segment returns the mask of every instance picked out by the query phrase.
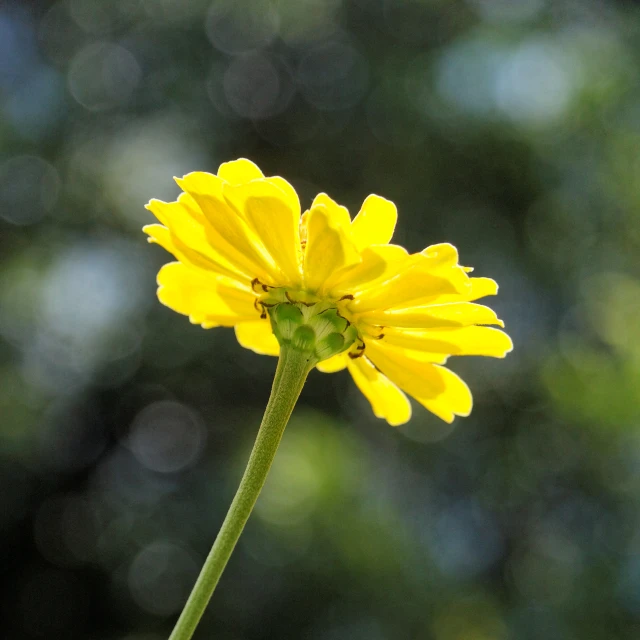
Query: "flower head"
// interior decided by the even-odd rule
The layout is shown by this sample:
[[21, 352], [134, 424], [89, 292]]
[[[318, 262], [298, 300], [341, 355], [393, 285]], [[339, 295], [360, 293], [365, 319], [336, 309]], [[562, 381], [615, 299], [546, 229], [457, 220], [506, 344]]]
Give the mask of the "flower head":
[[295, 189], [281, 177], [267, 177], [248, 159], [221, 164], [217, 175], [195, 171], [176, 181], [183, 190], [175, 203], [151, 200], [147, 207], [161, 223], [145, 226], [144, 232], [178, 259], [159, 270], [159, 301], [203, 327], [233, 326], [240, 345], [261, 354], [278, 355], [282, 343], [308, 350], [311, 363], [324, 372], [335, 372], [347, 367], [358, 387], [371, 403], [375, 415], [397, 426], [411, 417], [411, 406], [405, 393], [447, 422], [471, 412], [472, 398], [466, 383], [443, 365], [450, 355], [479, 355], [503, 357], [513, 348], [508, 334], [486, 325], [504, 326], [491, 309], [472, 301], [497, 293], [497, 284], [492, 279], [469, 277], [471, 269], [459, 266], [456, 248], [449, 244], [434, 245], [415, 255], [390, 242], [398, 216], [394, 203], [373, 194], [366, 198], [356, 218], [325, 194], [318, 195], [303, 215]]

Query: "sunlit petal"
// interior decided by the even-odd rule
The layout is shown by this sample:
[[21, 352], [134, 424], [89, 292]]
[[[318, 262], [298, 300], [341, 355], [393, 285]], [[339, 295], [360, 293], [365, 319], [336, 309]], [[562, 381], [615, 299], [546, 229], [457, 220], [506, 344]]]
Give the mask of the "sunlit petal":
[[370, 402], [375, 416], [379, 418], [384, 418], [392, 426], [397, 426], [405, 423], [410, 419], [412, 411], [410, 403], [407, 397], [398, 387], [379, 371], [375, 367], [367, 358], [362, 357], [354, 359], [349, 359], [348, 368], [356, 384], [360, 390]]
[[378, 285], [369, 287], [358, 293], [352, 307], [354, 313], [364, 313], [369, 311], [401, 306], [412, 305], [418, 300], [427, 296], [435, 296], [445, 294], [465, 294], [469, 286], [469, 277], [457, 264], [457, 251], [450, 245], [443, 244], [430, 248], [429, 252], [412, 255], [398, 274]]
[[351, 265], [360, 263], [361, 259], [360, 255], [351, 241], [340, 226], [335, 226], [335, 217], [331, 215], [324, 204], [319, 204], [312, 207], [309, 213], [307, 225], [307, 239], [304, 262], [305, 286], [312, 291], [317, 291], [322, 287], [333, 272]]
[[459, 328], [431, 330], [422, 330], [400, 329], [389, 327], [384, 329], [384, 341], [388, 344], [415, 350], [423, 350], [438, 353], [445, 353], [453, 355], [475, 355], [502, 358], [514, 348], [511, 338], [501, 330], [489, 327], [477, 326]]
[[415, 305], [430, 304], [442, 304], [456, 302], [467, 302], [477, 300], [486, 296], [496, 295], [498, 291], [498, 286], [496, 282], [490, 278], [480, 277], [471, 277], [468, 281], [468, 287], [462, 291], [451, 294], [444, 292], [433, 294], [414, 301]]
[[377, 195], [370, 195], [365, 200], [360, 211], [353, 221], [351, 226], [353, 239], [358, 249], [362, 250], [372, 245], [389, 243], [393, 235], [397, 219], [397, 210], [395, 204]]
[[262, 244], [259, 237], [228, 203], [223, 196], [223, 183], [210, 174], [192, 173], [176, 180], [181, 188], [195, 200], [209, 223], [206, 230], [207, 239], [213, 248], [232, 264], [242, 271], [255, 274], [258, 278], [271, 284], [279, 281], [282, 273]]
[[232, 326], [240, 322], [255, 321], [258, 314], [254, 306], [255, 296], [250, 290], [233, 284], [229, 281], [217, 278], [202, 271], [190, 268], [177, 261], [163, 266], [157, 276], [159, 301], [181, 314], [188, 315], [194, 324], [206, 323], [210, 326]]
[[321, 362], [315, 367], [320, 371], [324, 373], [332, 373], [337, 372], [346, 368], [348, 361], [348, 355], [345, 353], [341, 353]]
[[379, 343], [367, 342], [366, 354], [380, 370], [402, 389], [431, 411], [447, 422], [452, 422], [455, 416], [468, 416], [472, 407], [472, 396], [466, 384], [455, 374], [444, 367], [414, 358], [402, 349], [385, 346]]
[[325, 193], [319, 193], [314, 199], [310, 208], [311, 210], [319, 206], [323, 207], [331, 227], [342, 230], [347, 237], [351, 238], [351, 221], [349, 213], [347, 209], [337, 203]]
[[287, 278], [286, 284], [299, 284], [301, 280], [300, 265], [300, 240], [299, 231], [300, 207], [298, 199], [292, 197], [290, 192], [283, 191], [276, 183], [265, 180], [256, 180], [247, 184], [237, 186], [225, 185], [223, 189], [224, 197], [248, 224], [270, 256]]
[[270, 323], [268, 319], [264, 319], [256, 322], [248, 322], [236, 325], [235, 330], [236, 337], [240, 345], [259, 354], [275, 356], [279, 355], [280, 347], [278, 342], [273, 333]]
[[492, 309], [482, 305], [465, 302], [436, 305], [428, 305], [411, 307], [402, 309], [376, 310], [363, 314], [362, 319], [373, 324], [387, 327], [422, 328], [462, 327], [479, 324], [483, 325], [490, 324], [496, 324], [503, 327], [504, 323], [500, 320]]
[[220, 165], [217, 173], [218, 177], [232, 185], [239, 185], [244, 184], [252, 180], [264, 177], [262, 171], [254, 163], [249, 160], [241, 157], [240, 159], [223, 163]]
[[[192, 263], [202, 268], [206, 268], [228, 276], [250, 281], [253, 277], [250, 272], [237, 268], [212, 247], [208, 240], [206, 231], [201, 221], [196, 218], [192, 207], [187, 206], [181, 201], [168, 203], [153, 199], [145, 206], [170, 230], [171, 244]], [[154, 225], [148, 225], [143, 230], [162, 246], [173, 253], [179, 259], [183, 259], [166, 246], [167, 241], [157, 239], [163, 235]]]
[[383, 282], [397, 274], [409, 256], [404, 248], [397, 245], [374, 245], [362, 250], [362, 262], [347, 267], [334, 273], [326, 282], [325, 289], [329, 291], [336, 297], [347, 294], [357, 294], [361, 289], [374, 287], [376, 283]]

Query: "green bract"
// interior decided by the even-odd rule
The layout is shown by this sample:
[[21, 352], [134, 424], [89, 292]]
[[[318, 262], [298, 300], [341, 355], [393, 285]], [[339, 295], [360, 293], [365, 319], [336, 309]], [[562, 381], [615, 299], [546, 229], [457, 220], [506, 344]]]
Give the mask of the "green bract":
[[346, 350], [355, 342], [358, 336], [355, 327], [340, 315], [337, 308], [329, 306], [325, 303], [311, 303], [288, 301], [275, 304], [267, 309], [271, 322], [273, 332], [281, 346], [287, 345], [299, 351], [307, 353], [312, 366]]

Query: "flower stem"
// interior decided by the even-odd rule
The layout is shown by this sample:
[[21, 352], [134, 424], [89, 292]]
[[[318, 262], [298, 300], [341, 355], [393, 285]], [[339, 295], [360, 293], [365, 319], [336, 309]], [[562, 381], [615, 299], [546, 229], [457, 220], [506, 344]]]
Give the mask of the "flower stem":
[[287, 346], [282, 346], [270, 396], [260, 428], [246, 468], [238, 489], [217, 537], [169, 640], [187, 640], [191, 638], [199, 622], [249, 517], [265, 481], [287, 423], [313, 364], [310, 360], [310, 355]]

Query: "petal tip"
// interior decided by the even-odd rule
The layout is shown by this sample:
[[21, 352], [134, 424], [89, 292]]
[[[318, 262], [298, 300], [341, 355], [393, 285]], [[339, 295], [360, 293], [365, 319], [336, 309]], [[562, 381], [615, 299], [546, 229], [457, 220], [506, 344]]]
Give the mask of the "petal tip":
[[[510, 353], [514, 350], [514, 346], [513, 341], [509, 336], [509, 341], [510, 345], [507, 351], [505, 351], [505, 356]], [[507, 335], [506, 333], [505, 335]]]
[[497, 328], [493, 330], [500, 333], [504, 336], [505, 343], [504, 350], [502, 355], [497, 357], [505, 358], [507, 354], [512, 352], [514, 348], [513, 340], [506, 332], [500, 331]]
[[472, 405], [468, 410], [461, 412], [457, 413], [456, 416], [463, 418], [469, 417], [471, 415], [473, 406], [472, 408]]
[[391, 205], [395, 208], [397, 209], [395, 203], [391, 200], [377, 194], [372, 193], [367, 196], [363, 202], [372, 201], [379, 201], [390, 204]]
[[153, 212], [153, 208], [157, 206], [167, 205], [168, 203], [165, 202], [157, 198], [153, 198], [149, 200], [149, 202], [144, 205], [144, 208], [148, 210]]
[[186, 174], [182, 177], [174, 176], [173, 177], [174, 182], [178, 185], [183, 192], [187, 191], [186, 185], [190, 174]]
[[411, 417], [411, 411], [407, 417], [400, 420], [395, 420], [387, 419], [387, 422], [391, 427], [396, 428], [403, 425], [408, 423], [410, 421]]

